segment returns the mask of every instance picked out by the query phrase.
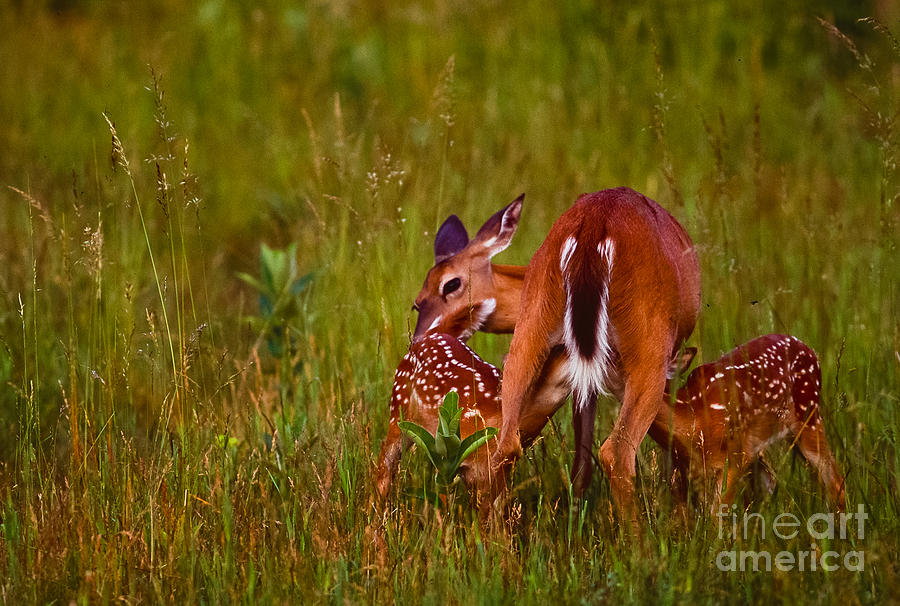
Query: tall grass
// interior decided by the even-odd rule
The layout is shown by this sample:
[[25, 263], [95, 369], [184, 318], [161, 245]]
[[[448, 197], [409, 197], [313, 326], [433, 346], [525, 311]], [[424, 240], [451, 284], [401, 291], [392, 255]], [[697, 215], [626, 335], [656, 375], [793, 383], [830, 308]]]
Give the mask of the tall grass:
[[[0, 8], [0, 108], [0, 186], [0, 294], [0, 422], [8, 429], [0, 447], [0, 595], [5, 601], [352, 602], [748, 602], [766, 601], [882, 602], [897, 590], [898, 395], [900, 391], [900, 297], [898, 293], [897, 50], [894, 8], [879, 3], [858, 7], [717, 2], [680, 6], [519, 3], [514, 10], [490, 3], [243, 5], [214, 0], [195, 6], [32, 3]], [[472, 229], [522, 191], [527, 193], [519, 234], [500, 262], [526, 263], [555, 219], [581, 192], [627, 184], [660, 201], [686, 225], [701, 253], [704, 310], [692, 341], [705, 361], [756, 335], [774, 331], [793, 333], [815, 347], [822, 361], [826, 429], [847, 480], [848, 503], [868, 509], [864, 572], [719, 572], [713, 558], [733, 543], [719, 537], [718, 521], [696, 508], [680, 518], [657, 471], [657, 451], [648, 443], [641, 452], [639, 495], [646, 508], [647, 537], [639, 545], [620, 535], [606, 481], [598, 478], [584, 502], [572, 499], [567, 479], [572, 445], [564, 412], [518, 465], [509, 508], [485, 531], [466, 507], [439, 512], [399, 493], [420, 480], [425, 461], [406, 452], [392, 508], [383, 516], [371, 506], [375, 454], [386, 429], [390, 383], [415, 319], [409, 308], [428, 267], [435, 228], [452, 211]], [[291, 321], [292, 345], [280, 359], [261, 346], [258, 299], [237, 274], [258, 272], [260, 243], [283, 248], [298, 243], [298, 272], [314, 276]], [[770, 520], [785, 510], [803, 518], [827, 506], [807, 466], [783, 447], [773, 458], [779, 488], [747, 505]], [[509, 336], [475, 335], [472, 346], [496, 364], [508, 348]], [[755, 536], [737, 543], [747, 549], [809, 549], [801, 539], [775, 542]], [[613, 423], [615, 403], [599, 406], [598, 441]], [[380, 533], [387, 547], [375, 551], [371, 537]]]

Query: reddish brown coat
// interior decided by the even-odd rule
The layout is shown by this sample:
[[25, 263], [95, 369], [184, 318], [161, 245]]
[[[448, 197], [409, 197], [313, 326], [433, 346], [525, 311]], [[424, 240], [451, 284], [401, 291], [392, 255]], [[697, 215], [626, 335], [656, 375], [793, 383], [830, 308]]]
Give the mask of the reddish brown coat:
[[[500, 444], [494, 465], [510, 464], [520, 453], [520, 425], [536, 381], [546, 373], [545, 365], [551, 351], [564, 344], [566, 301], [571, 301], [570, 343], [581, 342], [563, 353], [576, 390], [575, 425], [576, 451], [573, 475], [578, 493], [590, 482], [596, 388], [613, 392], [624, 404], [611, 438], [601, 450], [601, 459], [610, 477], [617, 503], [626, 508], [632, 501], [635, 450], [655, 415], [672, 358], [694, 327], [700, 304], [699, 266], [694, 248], [685, 230], [658, 204], [626, 187], [584, 195], [559, 219], [525, 271], [522, 267], [492, 265], [491, 257], [508, 247], [521, 214], [522, 196], [490, 218], [471, 241], [455, 215], [444, 222], [435, 239], [435, 265], [430, 270], [413, 308], [420, 312], [413, 340], [438, 332], [447, 332], [464, 340], [477, 330], [515, 333], [504, 377], [506, 383]], [[601, 310], [607, 314], [609, 337], [601, 345], [602, 356], [592, 356], [591, 339], [601, 333], [583, 328], [596, 326]], [[568, 284], [561, 264], [564, 244], [571, 236], [577, 244], [568, 259]], [[598, 380], [578, 381], [580, 376], [594, 377]], [[586, 354], [581, 365], [577, 351]], [[601, 240], [612, 244], [600, 249]]]
[[566, 344], [573, 387], [576, 455], [573, 473], [579, 490], [589, 483], [591, 475], [591, 448], [597, 393], [607, 391], [620, 397], [623, 406], [610, 436], [600, 449], [600, 460], [610, 478], [613, 496], [621, 511], [636, 519], [632, 508], [636, 450], [658, 412], [669, 368], [682, 343], [692, 332], [700, 308], [700, 273], [695, 249], [687, 233], [670, 214], [652, 200], [626, 187], [584, 195], [558, 219], [529, 265], [524, 278], [521, 309], [504, 372], [503, 421], [495, 463], [500, 464], [514, 460], [520, 452], [517, 429], [539, 369], [551, 348], [558, 344]]
[[[714, 362], [697, 367], [678, 391], [673, 405], [667, 393], [648, 433], [659, 445], [671, 449], [676, 467], [679, 492], [683, 498], [687, 480], [714, 480], [715, 496], [712, 505], [732, 500], [739, 479], [772, 442], [787, 436], [792, 438], [805, 458], [814, 466], [833, 503], [842, 508], [844, 504], [843, 480], [827, 444], [819, 408], [821, 378], [815, 352], [793, 336], [769, 335], [750, 341]], [[378, 490], [383, 499], [387, 496], [399, 461], [401, 436], [397, 423], [401, 418], [418, 423], [433, 433], [438, 425], [438, 410], [446, 393], [456, 390], [462, 412], [460, 427], [462, 438], [486, 426], [497, 426], [501, 420], [500, 373], [460, 341], [448, 335], [430, 335], [413, 344], [396, 371], [390, 405], [391, 417], [388, 435], [381, 449]], [[559, 347], [551, 356], [545, 372], [537, 381], [534, 398], [519, 428], [525, 447], [538, 437], [550, 417], [564, 403], [569, 391], [565, 357]], [[490, 452], [496, 445], [493, 439], [464, 463], [461, 474], [484, 515], [506, 478], [495, 478], [490, 465]], [[727, 467], [728, 478], [722, 478]], [[725, 484], [724, 496], [719, 494]]]
[[732, 502], [738, 480], [769, 445], [781, 438], [790, 437], [803, 455], [815, 468], [833, 503], [840, 507], [844, 505], [843, 479], [826, 441], [820, 410], [821, 371], [815, 352], [801, 341], [791, 336], [772, 334], [751, 340], [714, 362], [702, 365], [693, 370], [677, 393], [673, 406], [664, 408], [648, 432], [655, 441], [672, 449], [674, 462], [683, 482], [692, 477], [713, 478], [716, 496], [724, 488], [723, 502]]

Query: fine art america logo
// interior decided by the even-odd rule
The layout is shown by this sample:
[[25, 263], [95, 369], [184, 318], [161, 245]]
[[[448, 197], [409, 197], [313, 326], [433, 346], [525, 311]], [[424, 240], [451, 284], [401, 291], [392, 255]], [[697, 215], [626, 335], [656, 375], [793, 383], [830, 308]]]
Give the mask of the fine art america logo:
[[[781, 513], [769, 522], [761, 514], [753, 512], [738, 512], [736, 505], [722, 504], [717, 513], [719, 539], [746, 542], [756, 538], [762, 547], [765, 541], [799, 539], [800, 548], [794, 551], [761, 549], [748, 551], [742, 550], [720, 551], [715, 558], [716, 567], [722, 571], [797, 571], [833, 571], [842, 567], [850, 571], [864, 571], [864, 551], [857, 549], [858, 545], [865, 537], [865, 522], [869, 517], [863, 505], [859, 504], [856, 512], [818, 513], [812, 515], [804, 521], [792, 513]], [[817, 543], [822, 542], [828, 549]]]

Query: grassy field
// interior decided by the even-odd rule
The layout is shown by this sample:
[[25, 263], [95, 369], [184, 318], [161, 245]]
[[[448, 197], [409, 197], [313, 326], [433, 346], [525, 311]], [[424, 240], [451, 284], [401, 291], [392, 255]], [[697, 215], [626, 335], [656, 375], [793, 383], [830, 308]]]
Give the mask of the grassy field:
[[[3, 4], [0, 13], [0, 427], [0, 597], [6, 603], [522, 603], [885, 603], [900, 593], [900, 436], [900, 261], [900, 148], [897, 129], [900, 95], [900, 11], [893, 2], [724, 2], [563, 3], [557, 10], [542, 2], [308, 3], [115, 3], [64, 1]], [[647, 532], [641, 544], [620, 536], [605, 477], [598, 477], [584, 502], [571, 499], [567, 477], [573, 454], [567, 407], [517, 467], [509, 507], [485, 533], [467, 506], [438, 511], [400, 493], [422, 481], [425, 460], [414, 451], [404, 455], [394, 507], [384, 520], [371, 508], [376, 453], [386, 431], [391, 378], [416, 320], [411, 304], [430, 265], [434, 230], [449, 213], [458, 213], [471, 230], [521, 192], [527, 192], [519, 232], [497, 262], [525, 264], [555, 220], [580, 192], [628, 184], [660, 202], [684, 224], [699, 248], [703, 275], [703, 313], [691, 341], [706, 361], [759, 334], [785, 331], [808, 342], [821, 356], [827, 434], [846, 478], [847, 506], [868, 511], [864, 536], [812, 541], [805, 531], [789, 541], [755, 531], [735, 541], [698, 507], [681, 521], [656, 470], [658, 449], [646, 442], [638, 463]], [[804, 520], [828, 507], [807, 465], [784, 445], [773, 450], [778, 489], [745, 505], [768, 521], [787, 511]], [[863, 571], [720, 571], [716, 554], [730, 550], [865, 552]], [[498, 364], [510, 337], [475, 335], [470, 345]], [[596, 447], [612, 425], [617, 404], [602, 401]], [[374, 529], [385, 533], [388, 548], [381, 563], [369, 542]]]

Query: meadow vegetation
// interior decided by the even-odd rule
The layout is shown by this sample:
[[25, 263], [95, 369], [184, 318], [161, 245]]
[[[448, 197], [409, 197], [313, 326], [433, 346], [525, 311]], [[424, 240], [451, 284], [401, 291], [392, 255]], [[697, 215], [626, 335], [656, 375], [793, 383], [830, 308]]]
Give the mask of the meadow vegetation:
[[[897, 120], [900, 109], [900, 13], [891, 2], [651, 2], [626, 3], [460, 2], [202, 2], [106, 3], [63, 1], [4, 3], [0, 11], [0, 427], [0, 598], [9, 603], [222, 602], [446, 603], [745, 602], [880, 603], [898, 593], [900, 421], [900, 183]], [[568, 476], [572, 448], [567, 407], [516, 468], [510, 504], [484, 533], [468, 506], [437, 509], [402, 494], [428, 471], [422, 453], [405, 453], [392, 509], [384, 519], [372, 508], [374, 461], [387, 424], [392, 373], [407, 348], [415, 317], [411, 304], [431, 263], [434, 230], [452, 212], [472, 229], [523, 191], [526, 196], [518, 234], [497, 262], [526, 264], [559, 214], [582, 192], [629, 185], [659, 201], [685, 225], [698, 247], [703, 274], [703, 312], [690, 343], [706, 361], [755, 336], [775, 331], [796, 335], [818, 351], [823, 371], [823, 411], [830, 443], [845, 473], [848, 508], [863, 504], [870, 515], [864, 538], [820, 544], [815, 549], [865, 550], [864, 571], [720, 572], [713, 561], [723, 548], [809, 550], [809, 537], [721, 539], [716, 519], [694, 506], [685, 520], [675, 513], [649, 439], [639, 457], [639, 491], [647, 534], [641, 546], [620, 535], [605, 478], [597, 476], [584, 502], [571, 498]], [[772, 459], [778, 489], [743, 501], [770, 521], [784, 511], [805, 518], [828, 507], [808, 466], [784, 444]], [[498, 365], [510, 337], [477, 334], [469, 344]], [[599, 405], [597, 448], [616, 415], [615, 402]], [[371, 545], [374, 530], [386, 537], [381, 560]]]

